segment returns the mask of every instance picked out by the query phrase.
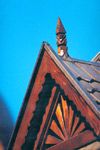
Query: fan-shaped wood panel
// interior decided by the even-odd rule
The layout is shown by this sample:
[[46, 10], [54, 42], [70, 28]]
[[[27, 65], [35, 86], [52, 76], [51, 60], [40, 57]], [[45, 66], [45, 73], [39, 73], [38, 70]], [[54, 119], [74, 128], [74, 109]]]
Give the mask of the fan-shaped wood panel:
[[77, 111], [73, 109], [71, 104], [70, 104], [69, 100], [64, 99], [62, 95], [61, 94], [60, 101], [58, 103], [54, 114], [53, 117], [50, 127], [50, 129], [48, 131], [47, 137], [45, 143], [45, 145], [49, 145], [49, 147], [51, 146], [67, 140], [70, 138], [79, 134], [87, 128], [83, 120], [82, 121], [82, 117], [79, 116]]

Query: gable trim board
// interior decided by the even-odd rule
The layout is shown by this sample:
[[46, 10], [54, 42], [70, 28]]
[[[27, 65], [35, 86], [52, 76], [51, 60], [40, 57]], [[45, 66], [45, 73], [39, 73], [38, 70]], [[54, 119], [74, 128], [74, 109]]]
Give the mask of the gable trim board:
[[[12, 138], [9, 146], [9, 150], [11, 150], [11, 146], [12, 148], [15, 141], [17, 134], [25, 112], [28, 101], [32, 90], [32, 88], [34, 85], [35, 80], [39, 69], [40, 63], [41, 65], [42, 58], [44, 54], [45, 49], [46, 51], [52, 59], [53, 61], [58, 67], [65, 76], [70, 82], [73, 86], [78, 92], [86, 102], [96, 115], [99, 120], [100, 116], [100, 113], [97, 107], [94, 102], [95, 101], [92, 101], [90, 96], [85, 89], [81, 87], [80, 83], [78, 81], [74, 76], [69, 69], [62, 60], [54, 51], [50, 46], [48, 43], [44, 42], [42, 45], [39, 55], [34, 71], [32, 75], [32, 76], [27, 92], [23, 102], [21, 110], [18, 118], [14, 132], [14, 135], [13, 133]], [[97, 63], [93, 63], [94, 65], [98, 65]], [[100, 133], [95, 133], [98, 135]], [[46, 72], [45, 69], [44, 72]], [[96, 130], [94, 131], [96, 132]]]
[[20, 125], [21, 123], [26, 109], [29, 98], [31, 94], [32, 88], [33, 88], [37, 73], [38, 73], [39, 67], [37, 66], [40, 66], [41, 60], [42, 56], [43, 58], [44, 51], [43, 44], [44, 46], [43, 42], [37, 59], [33, 72], [28, 86], [24, 99], [19, 113], [15, 126], [10, 139], [8, 146], [8, 150], [11, 150], [14, 144], [15, 140], [17, 136], [18, 131], [20, 127]]

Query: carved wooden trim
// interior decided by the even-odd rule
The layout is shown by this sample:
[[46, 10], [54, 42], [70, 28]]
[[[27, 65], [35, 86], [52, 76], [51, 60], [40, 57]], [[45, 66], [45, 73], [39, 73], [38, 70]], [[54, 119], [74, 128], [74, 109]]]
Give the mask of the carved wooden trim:
[[28, 148], [31, 150], [43, 150], [48, 148], [54, 145], [59, 143], [70, 139], [71, 137], [79, 135], [82, 132], [86, 130], [91, 130], [89, 131], [93, 132], [91, 128], [79, 111], [77, 111], [76, 107], [72, 101], [70, 100], [69, 100], [68, 96], [65, 96], [64, 91], [61, 89], [59, 84], [56, 84], [55, 80], [53, 79], [52, 78], [50, 73], [47, 73], [45, 76], [45, 80], [42, 86], [44, 86], [43, 87], [39, 95], [39, 100], [37, 101], [35, 111], [33, 112], [34, 114], [30, 122], [30, 126], [28, 128], [27, 136], [25, 137], [25, 141], [23, 145], [22, 146], [22, 150], [27, 150]]
[[[81, 116], [80, 112], [78, 112], [74, 104], [66, 97], [68, 99], [64, 99], [61, 93], [60, 98], [60, 99], [57, 105], [55, 112], [52, 117], [52, 119], [48, 132], [46, 136], [45, 142], [43, 147], [40, 147], [41, 150], [44, 149], [49, 149], [47, 148], [51, 147], [51, 150], [53, 146], [68, 140], [81, 134], [82, 132], [89, 131], [89, 133], [93, 133], [93, 132], [90, 126], [86, 121], [84, 117]], [[88, 141], [85, 143], [86, 144]]]
[[[42, 138], [42, 144], [44, 142], [44, 138], [42, 137], [45, 137], [46, 134], [48, 129], [48, 125], [47, 128], [45, 127], [47, 123], [46, 122], [48, 121], [46, 121], [48, 114], [50, 116], [50, 111], [49, 113], [50, 109], [50, 108], [52, 104], [55, 97], [55, 94], [57, 90], [57, 87], [54, 87], [52, 90], [51, 98], [50, 98], [48, 106], [47, 106], [45, 115], [43, 117], [43, 124], [42, 124], [39, 132], [37, 136], [37, 140], [35, 141], [34, 150], [36, 150], [36, 149], [39, 144], [39, 139], [41, 142], [41, 136]], [[59, 95], [58, 91], [57, 94], [57, 96], [54, 107], [53, 109], [52, 107], [51, 114], [53, 113], [58, 99]], [[50, 117], [49, 122], [50, 122], [51, 118]], [[42, 136], [41, 134], [42, 132]], [[47, 131], [44, 131], [45, 130]]]
[[20, 113], [19, 114], [17, 122], [11, 139], [8, 149], [9, 150], [13, 149], [14, 150], [21, 150], [21, 147], [22, 145], [25, 141], [25, 137], [27, 134], [27, 130], [30, 125], [30, 121], [34, 115], [33, 112], [34, 111], [36, 106], [36, 102], [38, 101], [38, 96], [42, 89], [42, 84], [44, 83], [45, 79], [45, 75], [47, 72], [47, 67], [44, 67], [46, 63], [45, 61], [46, 61], [45, 57], [46, 53], [43, 48], [41, 51], [38, 59], [33, 73], [31, 79], [30, 83], [25, 96]]
[[[35, 71], [35, 77], [33, 81], [33, 76], [30, 84], [29, 89], [26, 95], [21, 112], [19, 117], [9, 149], [18, 150], [28, 150], [26, 149], [35, 150], [42, 150], [56, 146], [64, 142], [65, 143], [69, 143], [66, 141], [72, 142], [80, 136], [82, 140], [82, 136], [83, 134], [85, 138], [85, 132], [87, 136], [87, 134], [86, 130], [89, 131], [89, 136], [95, 134], [95, 132], [98, 136], [100, 132], [100, 122], [94, 113], [85, 102], [84, 100], [75, 89], [61, 71], [56, 65], [47, 53], [46, 50], [43, 54], [43, 56], [42, 60], [38, 63], [38, 67], [39, 67], [37, 71]], [[94, 137], [90, 140], [94, 140], [95, 136], [91, 136]], [[47, 75], [49, 78], [45, 79]], [[84, 141], [83, 144], [85, 143], [87, 141]], [[25, 110], [22, 112], [23, 108]], [[35, 127], [37, 128], [35, 132]], [[89, 140], [88, 138], [87, 143]], [[41, 66], [40, 64], [41, 61]], [[48, 94], [49, 91], [49, 96]], [[24, 103], [27, 102], [26, 104]], [[20, 119], [21, 116], [21, 121]], [[40, 116], [40, 121], [39, 119]]]
[[45, 80], [42, 86], [42, 89], [38, 96], [38, 99], [36, 103], [35, 110], [34, 109], [33, 114], [34, 114], [31, 120], [30, 121], [30, 126], [28, 127], [28, 131], [26, 136], [25, 137], [25, 141], [23, 145], [22, 146], [22, 150], [33, 149], [36, 139], [38, 142], [38, 138], [37, 137], [39, 132], [40, 132], [43, 125], [44, 114], [45, 115], [47, 113], [46, 108], [51, 106], [49, 106], [50, 104], [48, 103], [53, 101], [49, 101], [52, 95], [52, 91], [53, 87], [55, 92], [55, 90], [54, 85], [55, 87], [55, 82], [53, 78], [52, 80], [50, 74], [46, 74], [45, 76]]
[[85, 101], [75, 88], [76, 87], [73, 87], [71, 83], [69, 81], [64, 75], [59, 68], [52, 60], [50, 56], [48, 54], [47, 52], [46, 55], [45, 54], [47, 61], [48, 59], [48, 71], [51, 75], [53, 79], [54, 78], [56, 83], [61, 85], [60, 86], [64, 91], [66, 96], [67, 95], [69, 96], [69, 100], [70, 99], [73, 101], [77, 108], [77, 110], [81, 112], [82, 116], [84, 116], [91, 126], [94, 130], [97, 136], [99, 136], [100, 134], [100, 121], [93, 111]]
[[93, 133], [88, 130], [89, 131], [86, 131], [82, 133], [81, 133], [78, 135], [73, 137], [68, 140], [66, 140], [62, 142], [61, 142], [58, 144], [49, 148], [46, 149], [49, 150], [73, 150], [81, 147], [87, 143], [91, 143], [89, 142], [96, 140], [96, 138], [93, 134]]

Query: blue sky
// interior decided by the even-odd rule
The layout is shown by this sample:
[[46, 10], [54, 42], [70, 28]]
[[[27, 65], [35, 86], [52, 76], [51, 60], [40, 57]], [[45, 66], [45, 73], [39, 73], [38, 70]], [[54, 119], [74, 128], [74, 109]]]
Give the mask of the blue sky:
[[1, 0], [0, 3], [0, 93], [4, 99], [7, 106], [13, 119], [14, 125], [15, 123], [19, 112], [28, 86], [40, 49], [41, 45], [43, 41], [47, 41], [51, 45], [53, 49], [57, 52], [56, 39], [56, 35], [55, 35], [58, 17], [60, 17], [63, 24], [67, 32], [67, 40], [68, 52], [70, 56], [76, 58], [90, 61], [100, 50], [100, 0], [42, 0]]

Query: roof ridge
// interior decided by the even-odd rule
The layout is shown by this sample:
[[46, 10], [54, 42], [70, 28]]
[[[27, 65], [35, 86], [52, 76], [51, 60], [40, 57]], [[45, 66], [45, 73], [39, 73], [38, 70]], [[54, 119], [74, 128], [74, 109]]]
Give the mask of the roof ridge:
[[100, 63], [88, 61], [74, 58], [67, 59], [69, 58], [63, 58], [62, 56], [63, 60], [70, 62], [75, 62], [85, 64], [96, 66], [100, 67]]

